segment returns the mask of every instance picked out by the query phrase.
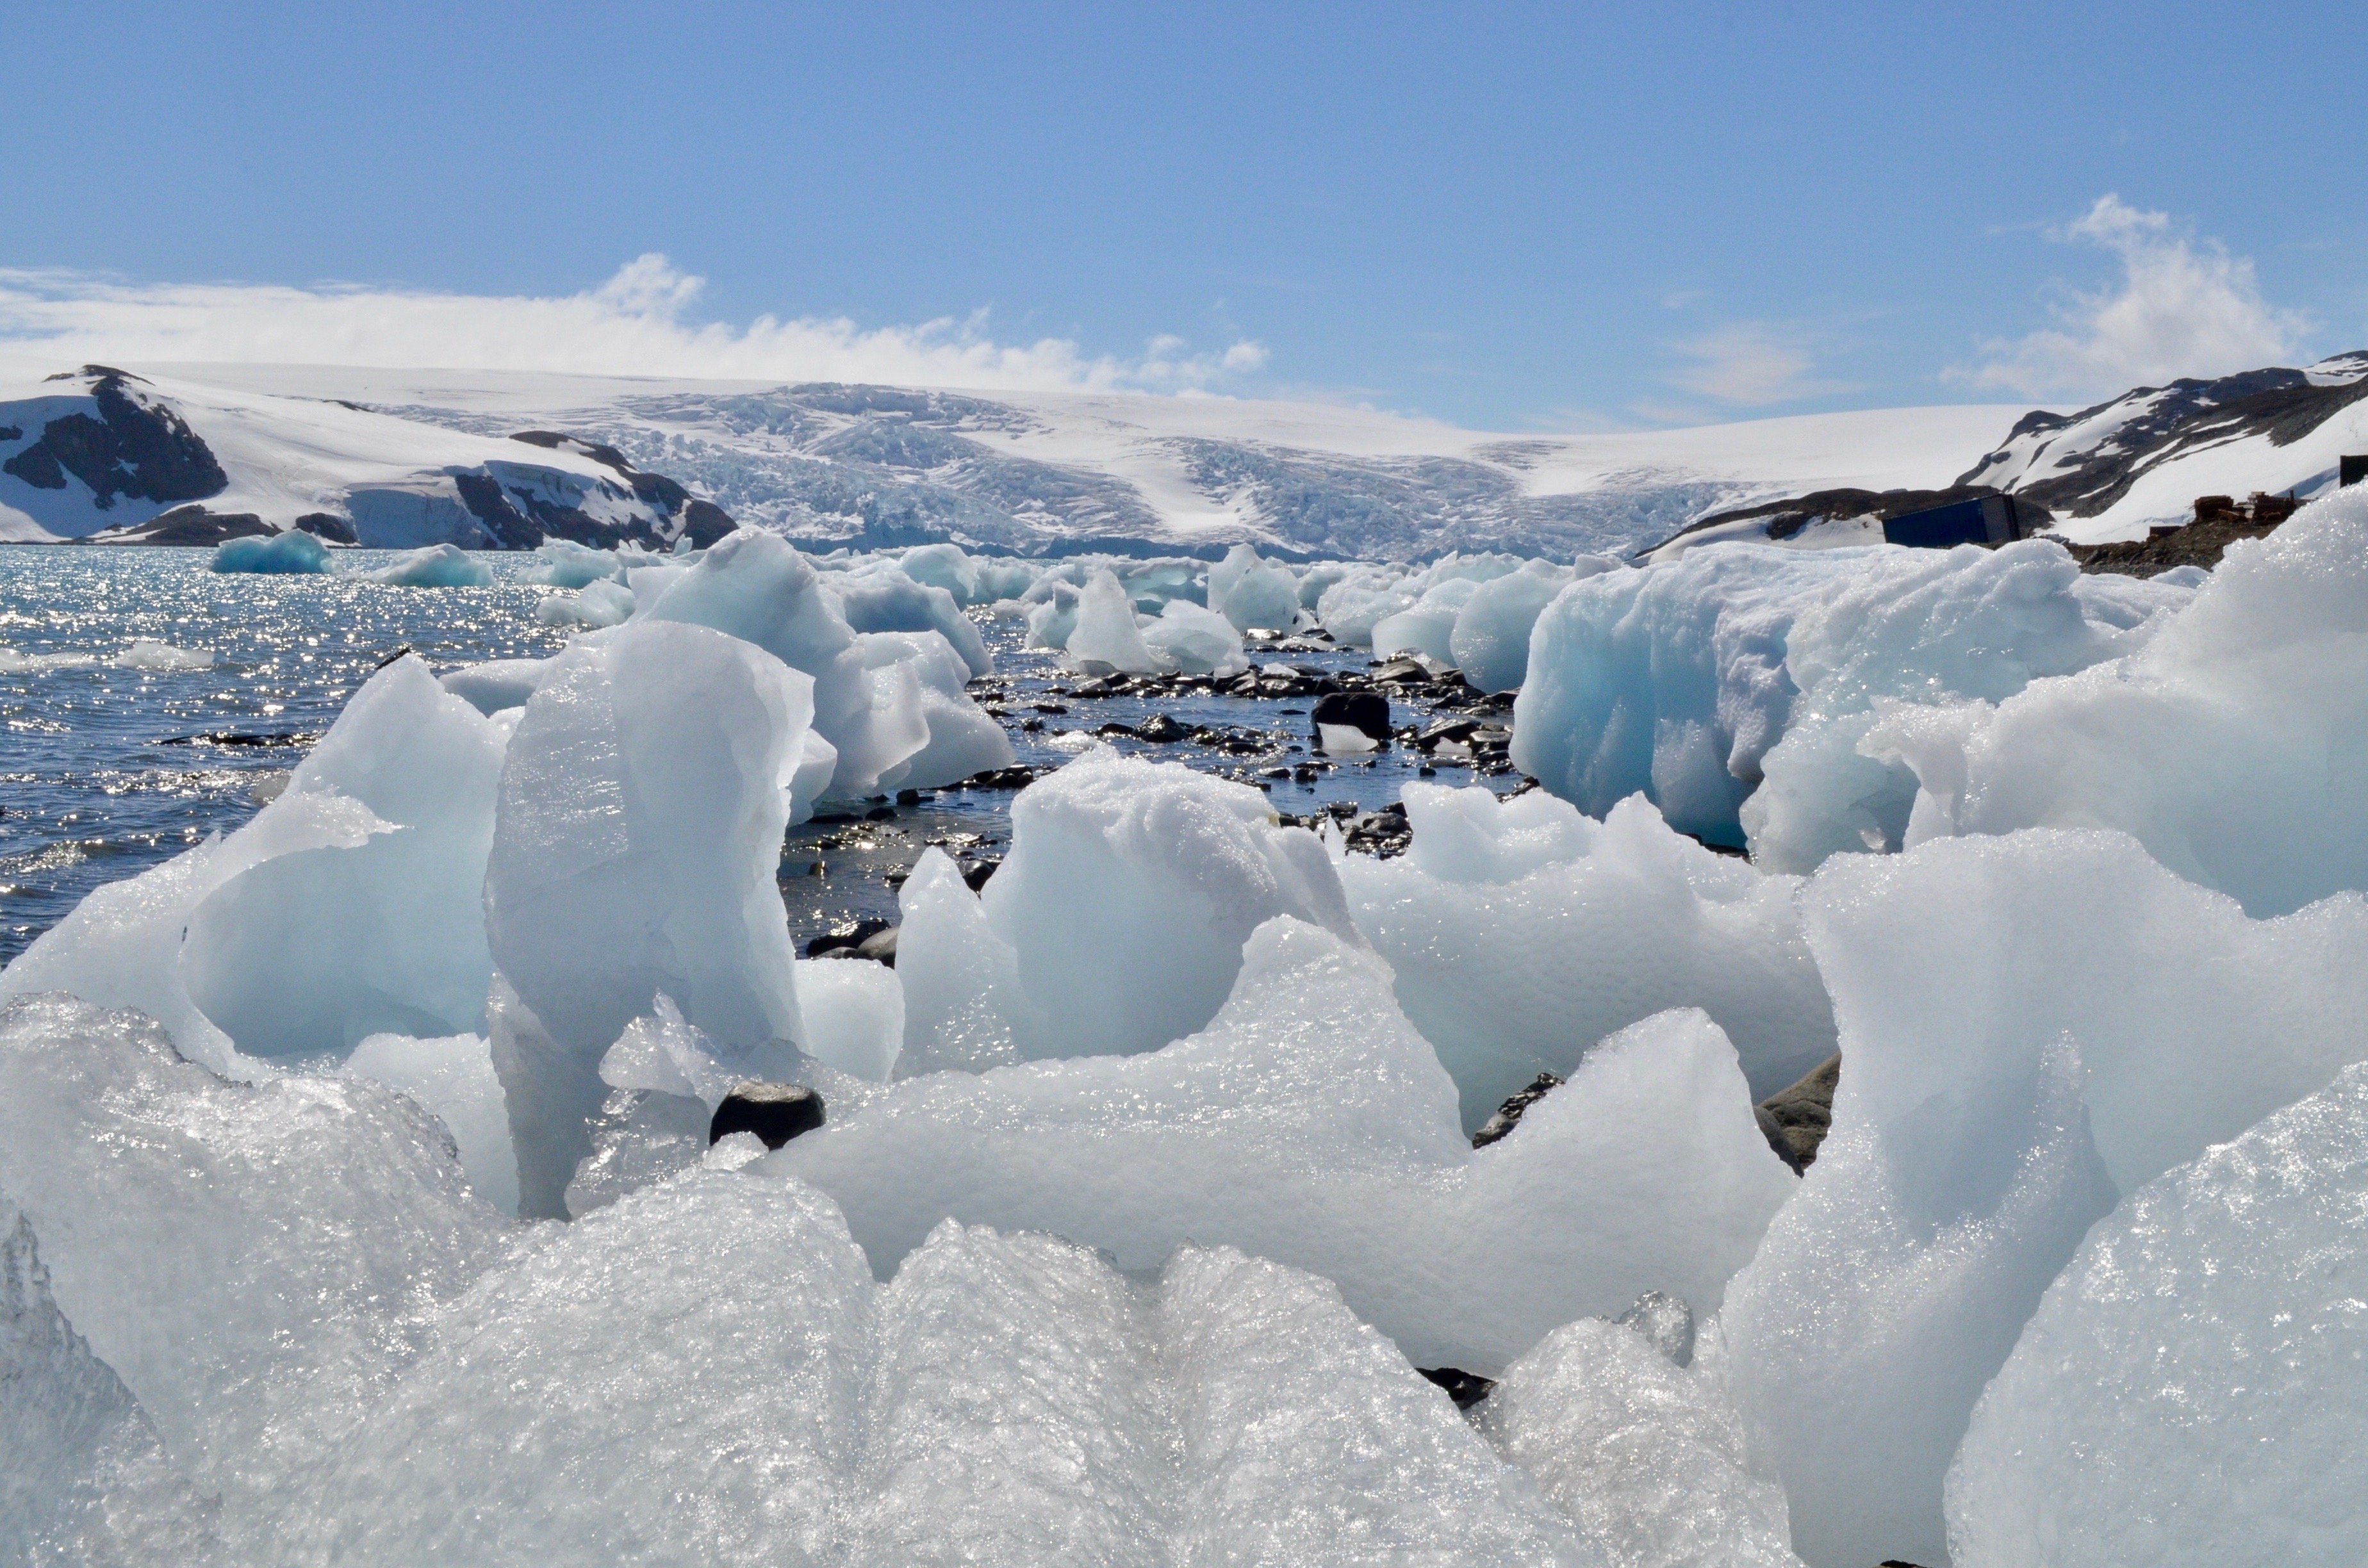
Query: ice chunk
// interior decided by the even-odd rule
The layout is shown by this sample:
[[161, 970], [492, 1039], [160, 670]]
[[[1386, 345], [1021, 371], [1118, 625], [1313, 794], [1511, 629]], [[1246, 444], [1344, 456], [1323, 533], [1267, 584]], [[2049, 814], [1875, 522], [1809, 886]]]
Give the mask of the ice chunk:
[[370, 580], [392, 585], [419, 587], [487, 587], [494, 582], [490, 569], [454, 544], [441, 543], [409, 551], [392, 564], [365, 574]]
[[1477, 1411], [1479, 1425], [1506, 1456], [1536, 1475], [1547, 1497], [1600, 1543], [1619, 1568], [1800, 1568], [1790, 1544], [1784, 1491], [1747, 1470], [1742, 1425], [1725, 1385], [1723, 1358], [1707, 1354], [1691, 1368], [1678, 1365], [1635, 1328], [1600, 1318], [1584, 1318], [1558, 1329], [1512, 1365]]
[[860, 652], [871, 676], [874, 711], [884, 730], [890, 712], [918, 728], [923, 744], [877, 777], [877, 789], [935, 788], [1015, 764], [1017, 756], [1003, 727], [971, 700], [964, 688], [971, 671], [945, 639], [935, 631], [867, 633], [858, 638]]
[[913, 704], [880, 703], [874, 676], [837, 601], [810, 562], [777, 535], [743, 528], [704, 552], [694, 565], [641, 568], [629, 574], [645, 621], [697, 623], [753, 642], [812, 678], [813, 727], [836, 750], [837, 763], [830, 792], [860, 797], [878, 790], [882, 778], [928, 744], [929, 727]]
[[1299, 607], [1299, 583], [1287, 568], [1260, 560], [1253, 547], [1245, 544], [1233, 546], [1224, 560], [1210, 569], [1207, 587], [1208, 609], [1221, 615], [1240, 632], [1257, 629], [1289, 629], [1294, 624]]
[[2319, 1085], [2368, 1050], [2351, 1021], [2368, 1009], [2368, 901], [2348, 894], [2277, 921], [2248, 922], [2234, 902], [2173, 877], [2122, 835], [2036, 832], [1930, 844], [1905, 856], [1829, 861], [1804, 898], [1809, 939], [1834, 998], [1844, 1061], [1831, 1137], [1727, 1298], [1726, 1324], [1754, 1453], [1786, 1482], [1798, 1550], [1814, 1563], [1932, 1559], [1942, 1550], [1941, 1480], [1980, 1390], [2089, 1225], [2126, 1192]]
[[580, 1118], [598, 1097], [591, 1070], [631, 1021], [649, 1012], [661, 990], [679, 1003], [685, 1017], [751, 1066], [750, 1076], [778, 1076], [762, 1053], [800, 1039], [791, 944], [774, 878], [808, 716], [810, 682], [756, 646], [694, 626], [639, 620], [561, 654], [529, 702], [508, 747], [484, 889], [484, 926], [495, 960], [533, 1024], [489, 1021], [519, 1153], [523, 1212], [547, 1215], [585, 1152]]
[[[1147, 1051], [1190, 1033], [1215, 1014], [1240, 966], [1242, 943], [1262, 921], [1289, 914], [1357, 941], [1334, 867], [1312, 834], [1276, 826], [1263, 794], [1176, 765], [1156, 765], [1098, 746], [1017, 796], [1012, 808], [1013, 847], [982, 898], [986, 923], [1011, 949], [1030, 1009], [1008, 1012], [1022, 1058]], [[931, 1014], [908, 1014], [907, 1046], [919, 1061], [939, 1061], [944, 1051], [916, 1030]], [[911, 959], [899, 954], [906, 983], [925, 984]]]
[[1064, 651], [1076, 625], [1081, 595], [1078, 589], [1065, 582], [1049, 581], [1040, 585], [1045, 596], [1028, 609], [1028, 647]]
[[2033, 825], [2117, 827], [2136, 835], [2159, 860], [2191, 880], [2233, 893], [2256, 915], [2285, 913], [2337, 890], [2368, 888], [2368, 812], [2362, 812], [2358, 780], [2368, 772], [2368, 682], [2360, 678], [2368, 624], [2368, 494], [2351, 490], [2310, 504], [2265, 540], [2239, 542], [2184, 608], [2161, 618], [2152, 640], [2126, 657], [2000, 698], [1996, 709], [1896, 712], [1865, 736], [1861, 750], [1910, 767], [1918, 782], [1908, 840]]
[[967, 600], [939, 585], [923, 585], [892, 565], [879, 563], [827, 579], [852, 630], [859, 633], [937, 631], [943, 636], [967, 666], [966, 679], [990, 674], [994, 664], [977, 627], [961, 608]]
[[1179, 672], [1224, 676], [1238, 675], [1250, 667], [1239, 635], [1228, 619], [1180, 598], [1168, 601], [1157, 617], [1143, 623], [1141, 629], [1145, 644]]
[[256, 1087], [228, 1083], [177, 1056], [163, 1031], [146, 1019], [52, 995], [17, 1000], [0, 1008], [0, 1184], [32, 1219], [58, 1304], [155, 1422], [174, 1462], [235, 1513], [265, 1503], [337, 1439], [424, 1335], [423, 1314], [458, 1291], [498, 1248], [507, 1224], [469, 1188], [441, 1128], [408, 1098], [357, 1077], [283, 1078]]
[[355, 695], [268, 811], [279, 811], [310, 795], [356, 801], [394, 829], [353, 844], [328, 844], [276, 855], [222, 881], [188, 913], [177, 963], [189, 997], [245, 1054], [262, 1056], [343, 1055], [367, 1035], [390, 1031], [431, 1038], [477, 1030], [491, 971], [481, 901], [505, 746], [500, 727], [441, 687], [416, 656], [385, 665]]
[[905, 998], [898, 972], [877, 962], [842, 960], [800, 963], [796, 969], [796, 985], [808, 1053], [834, 1068], [871, 1082], [887, 1083], [894, 1073], [905, 1030]]
[[381, 1033], [363, 1040], [347, 1060], [346, 1070], [406, 1094], [438, 1119], [454, 1140], [463, 1169], [479, 1194], [507, 1214], [518, 1209], [518, 1174], [506, 1107], [485, 1039], [473, 1034], [430, 1040]]
[[[1039, 1040], [1047, 1030], [1021, 987], [1014, 944], [992, 925], [954, 863], [939, 848], [925, 849], [901, 891], [897, 978], [903, 1000], [903, 1040], [895, 1068], [905, 1076], [951, 1068], [974, 1071], [1019, 1060], [1019, 1039]], [[802, 982], [814, 966], [802, 966]]]
[[2368, 1186], [2368, 1066], [2351, 1066], [2328, 1087], [2137, 1190], [2095, 1229], [2047, 1294], [1977, 1408], [1948, 1480], [1950, 1560], [1962, 1568], [2115, 1562], [2203, 1564], [2368, 1561], [2368, 1523], [2357, 1470], [2368, 1436], [2368, 1233], [2361, 1211]]
[[620, 586], [624, 560], [615, 551], [593, 548], [570, 540], [546, 539], [534, 549], [534, 562], [520, 574], [518, 581], [536, 583], [561, 589], [580, 589], [598, 582], [616, 581]]
[[1389, 568], [1357, 568], [1325, 589], [1320, 596], [1315, 612], [1325, 630], [1339, 646], [1369, 646], [1376, 622], [1413, 604], [1417, 594], [1400, 590], [1401, 572]]
[[275, 858], [324, 846], [357, 847], [393, 829], [359, 801], [341, 794], [299, 791], [290, 788], [228, 838], [215, 835], [142, 875], [100, 886], [0, 972], [0, 998], [62, 990], [98, 1005], [136, 1008], [161, 1022], [185, 1055], [219, 1068], [231, 1068], [236, 1054], [230, 1040], [193, 1002], [182, 981], [179, 949], [192, 913], [208, 894], [247, 869]]
[[136, 639], [108, 662], [116, 668], [154, 673], [185, 673], [211, 669], [215, 662], [213, 653], [200, 649], [187, 649], [154, 640]]
[[552, 665], [549, 659], [513, 659], [484, 662], [455, 669], [439, 677], [444, 687], [487, 715], [522, 708]]
[[324, 574], [334, 571], [326, 548], [311, 534], [293, 528], [270, 535], [251, 535], [227, 540], [215, 546], [209, 569], [217, 574]]
[[1375, 656], [1385, 659], [1404, 654], [1415, 654], [1444, 667], [1452, 666], [1452, 636], [1462, 609], [1482, 585], [1467, 578], [1451, 578], [1428, 590], [1412, 605], [1376, 622], [1370, 634]]
[[[945, 541], [911, 547], [899, 557], [896, 564], [902, 574], [917, 584], [947, 593], [959, 605], [965, 606], [981, 601], [982, 562], [975, 562], [958, 546]], [[989, 594], [986, 598], [1004, 597], [999, 594]], [[888, 630], [884, 628], [859, 628], [862, 630]], [[902, 627], [894, 630], [920, 630]]]
[[1240, 1562], [1313, 1568], [1390, 1560], [1593, 1567], [1605, 1560], [1322, 1281], [1226, 1250], [1181, 1249], [1156, 1282], [1128, 1279], [1086, 1248], [1048, 1237], [942, 1225], [886, 1287], [875, 1286], [832, 1205], [810, 1188], [717, 1162], [604, 1207], [467, 1296], [441, 1322], [437, 1343], [338, 1452], [295, 1542], [306, 1560], [402, 1563], [445, 1561], [989, 1563]]
[[1171, 658], [1148, 645], [1138, 624], [1133, 601], [1108, 568], [1097, 568], [1079, 592], [1076, 624], [1064, 645], [1072, 663], [1084, 669], [1099, 669], [1132, 674], [1165, 674], [1175, 668]]
[[433, 1351], [414, 1364], [336, 1455], [318, 1520], [291, 1520], [309, 1561], [399, 1564], [441, 1562], [822, 1563], [837, 1561], [833, 1536], [846, 1492], [872, 1293], [863, 1261], [828, 1202], [796, 1186], [700, 1170], [633, 1194], [587, 1216], [513, 1268], [486, 1281], [445, 1316]]
[[1475, 688], [1491, 693], [1518, 689], [1525, 681], [1531, 631], [1538, 618], [1564, 585], [1581, 575], [1593, 575], [1614, 569], [1618, 563], [1602, 556], [1584, 556], [1570, 569], [1543, 561], [1526, 562], [1520, 570], [1480, 585], [1464, 601], [1452, 624], [1446, 656]]
[[2368, 898], [2344, 893], [2284, 918], [2250, 921], [2233, 901], [2169, 874], [2131, 840], [2117, 834], [2029, 831], [2006, 837], [1934, 843], [1908, 855], [1836, 861], [1812, 884], [1804, 902], [1809, 938], [1835, 1001], [1847, 1067], [1836, 1108], [1838, 1130], [1858, 1107], [1888, 1122], [1958, 1085], [1969, 1072], [2028, 1073], [2044, 1044], [2067, 1031], [2077, 1042], [2087, 1073], [2083, 1094], [2098, 1150], [2118, 1190], [2127, 1192], [2317, 1088], [2368, 1049], [2353, 1020], [2368, 1015]]
[[1673, 834], [1641, 797], [1621, 802], [1601, 824], [1540, 790], [1504, 802], [1482, 788], [1454, 790], [1413, 783], [1402, 791], [1414, 837], [1409, 854], [1389, 860], [1349, 855], [1338, 867], [1358, 927], [1395, 969], [1396, 998], [1460, 1085], [1464, 1126], [1471, 1130], [1543, 1071], [1566, 1078], [1599, 1040], [1645, 1017], [1674, 1006], [1702, 1006], [1734, 1040], [1755, 1098], [1793, 1083], [1835, 1050], [1832, 1013], [1794, 907], [1798, 879], [1768, 876]]
[[620, 584], [607, 580], [597, 580], [585, 584], [575, 594], [549, 596], [538, 603], [536, 618], [541, 624], [564, 627], [604, 628], [620, 624], [630, 618], [637, 606], [633, 594]]
[[1259, 928], [1229, 999], [1207, 1030], [1155, 1053], [1087, 1058], [915, 1078], [785, 1146], [767, 1165], [814, 1181], [842, 1201], [858, 1237], [884, 1271], [945, 1218], [1053, 1232], [1112, 1250], [1122, 1267], [1153, 1267], [1185, 1238], [1232, 1244], [1337, 1279], [1350, 1303], [1424, 1365], [1498, 1368], [1554, 1326], [1585, 1312], [1616, 1312], [1649, 1288], [1713, 1304], [1795, 1181], [1759, 1135], [1732, 1049], [1701, 1014], [1673, 1013], [1638, 1026], [1590, 1055], [1574, 1080], [1533, 1108], [1512, 1136], [1475, 1153], [1459, 1129], [1452, 1085], [1389, 998], [1386, 969], [1326, 931], [1286, 918]]
[[1642, 790], [1680, 830], [1729, 845], [1746, 840], [1771, 869], [1806, 871], [1835, 851], [1898, 847], [1915, 792], [1911, 775], [1858, 754], [1857, 744], [1886, 700], [1933, 704], [2006, 696], [2035, 676], [2079, 669], [2121, 653], [2153, 631], [2089, 619], [2078, 565], [2054, 541], [2026, 540], [1991, 551], [1968, 546], [1946, 552], [1886, 547], [1806, 551], [1738, 543], [1699, 546], [1671, 562], [1586, 577], [1568, 585], [1536, 620], [1530, 669], [1516, 707], [1513, 762], [1592, 814]]

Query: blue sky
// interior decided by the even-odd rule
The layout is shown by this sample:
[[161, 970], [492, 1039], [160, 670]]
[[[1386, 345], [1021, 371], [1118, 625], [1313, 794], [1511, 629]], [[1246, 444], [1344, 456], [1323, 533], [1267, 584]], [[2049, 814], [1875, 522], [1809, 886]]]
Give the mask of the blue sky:
[[0, 328], [20, 354], [324, 359], [1133, 387], [1347, 400], [1497, 428], [1622, 426], [1927, 402], [2073, 402], [2130, 384], [2368, 346], [2368, 124], [2351, 104], [2368, 71], [2368, 23], [2360, 6], [218, 6], [17, 9], [9, 21]]

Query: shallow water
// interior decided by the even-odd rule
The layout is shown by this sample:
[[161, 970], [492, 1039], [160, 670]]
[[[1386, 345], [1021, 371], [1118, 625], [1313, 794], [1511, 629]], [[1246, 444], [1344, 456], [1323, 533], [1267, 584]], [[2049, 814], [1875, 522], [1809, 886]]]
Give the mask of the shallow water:
[[[484, 554], [497, 582], [486, 588], [404, 588], [361, 581], [352, 574], [393, 559], [393, 552], [338, 551], [339, 574], [322, 576], [214, 575], [207, 551], [133, 548], [0, 546], [0, 962], [14, 957], [97, 886], [142, 871], [215, 831], [238, 827], [384, 658], [409, 647], [439, 671], [487, 658], [543, 656], [564, 645], [565, 631], [536, 623], [533, 609], [550, 588], [518, 581], [529, 558]], [[1116, 738], [1118, 747], [1255, 780], [1269, 789], [1278, 810], [1302, 814], [1338, 800], [1372, 808], [1390, 801], [1421, 760], [1401, 748], [1340, 765], [1307, 782], [1261, 775], [1306, 761], [1309, 699], [1077, 698], [1053, 656], [1021, 650], [1022, 624], [980, 614], [998, 674], [976, 694], [1001, 706], [1020, 761], [1044, 770], [1075, 756], [1084, 732], [1166, 711], [1184, 722], [1259, 733], [1265, 749], [1240, 756]], [[800, 943], [860, 919], [895, 917], [894, 881], [930, 842], [969, 860], [994, 859], [1008, 846], [1010, 791], [956, 790], [895, 807], [890, 819], [810, 823], [790, 832], [780, 871], [786, 908]], [[1259, 653], [1253, 658], [1315, 669], [1362, 668], [1362, 652]], [[1442, 766], [1440, 782], [1468, 781], [1468, 772]]]

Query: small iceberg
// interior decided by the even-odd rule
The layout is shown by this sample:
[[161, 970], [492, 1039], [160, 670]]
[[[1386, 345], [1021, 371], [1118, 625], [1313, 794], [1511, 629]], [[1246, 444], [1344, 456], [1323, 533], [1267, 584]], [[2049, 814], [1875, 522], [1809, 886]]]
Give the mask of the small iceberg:
[[411, 551], [388, 566], [367, 574], [370, 580], [392, 585], [420, 587], [490, 586], [494, 580], [489, 569], [455, 545], [443, 543]]
[[323, 574], [334, 571], [325, 547], [311, 534], [292, 529], [273, 535], [250, 535], [226, 540], [216, 547], [210, 568], [217, 574]]

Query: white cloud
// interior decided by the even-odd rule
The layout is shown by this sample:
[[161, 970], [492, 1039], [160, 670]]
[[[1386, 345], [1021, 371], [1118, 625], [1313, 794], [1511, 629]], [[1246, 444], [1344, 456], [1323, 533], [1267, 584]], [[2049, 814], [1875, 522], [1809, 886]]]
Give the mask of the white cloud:
[[2139, 210], [2111, 193], [2100, 198], [2086, 215], [2051, 237], [2104, 248], [2119, 256], [2123, 273], [2118, 289], [2093, 294], [2072, 290], [2054, 310], [2058, 324], [2016, 339], [1984, 340], [1981, 365], [1950, 371], [1948, 378], [1980, 389], [2004, 389], [2033, 397], [2052, 393], [2110, 395], [2137, 385], [2214, 375], [2283, 362], [2294, 355], [2310, 324], [2302, 315], [2272, 307], [2262, 299], [2250, 259], [2231, 256], [2216, 240], [2195, 242], [2173, 230], [2167, 213]]
[[1138, 359], [1087, 355], [1074, 340], [1048, 337], [1022, 345], [989, 337], [986, 313], [867, 329], [843, 318], [760, 316], [745, 325], [685, 321], [704, 283], [655, 253], [636, 258], [598, 288], [564, 297], [487, 296], [360, 286], [295, 287], [235, 284], [137, 284], [71, 271], [0, 270], [0, 350], [13, 359], [67, 365], [91, 361], [271, 363], [519, 370], [774, 381], [844, 381], [1013, 390], [1203, 390], [1267, 365], [1266, 347], [1249, 339], [1195, 354], [1181, 338], [1156, 337]]
[[1766, 323], [1744, 322], [1728, 324], [1671, 347], [1699, 363], [1667, 378], [1674, 386], [1731, 405], [1761, 406], [1857, 390], [1853, 384], [1814, 377], [1816, 361], [1812, 336], [1800, 330]]

